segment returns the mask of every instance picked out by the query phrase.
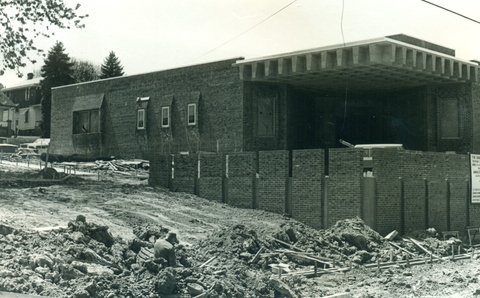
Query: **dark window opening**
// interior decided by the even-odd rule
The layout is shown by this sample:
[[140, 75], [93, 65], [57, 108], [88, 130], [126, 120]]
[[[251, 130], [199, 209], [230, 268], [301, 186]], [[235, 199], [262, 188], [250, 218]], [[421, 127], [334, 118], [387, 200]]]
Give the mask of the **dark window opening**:
[[94, 110], [82, 111], [74, 112], [74, 116], [73, 131], [74, 134], [89, 133], [96, 133], [100, 131], [99, 112], [100, 110], [96, 109]]

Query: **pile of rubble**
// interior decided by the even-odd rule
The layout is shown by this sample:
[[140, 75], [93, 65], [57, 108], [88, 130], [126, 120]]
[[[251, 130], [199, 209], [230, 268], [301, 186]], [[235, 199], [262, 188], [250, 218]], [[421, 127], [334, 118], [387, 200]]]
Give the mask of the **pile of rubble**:
[[[191, 246], [183, 245], [179, 234], [180, 243], [175, 247], [178, 266], [170, 268], [166, 259], [154, 257], [154, 244], [156, 240], [165, 237], [169, 230], [160, 226], [138, 225], [133, 228], [134, 238], [127, 241], [112, 236], [107, 227], [88, 222], [84, 216], [80, 215], [75, 220], [68, 223], [68, 228], [39, 232], [18, 230], [0, 223], [0, 291], [5, 291], [57, 297], [153, 297], [176, 294], [182, 297], [271, 297], [274, 292], [280, 293], [286, 297], [302, 297], [311, 281], [306, 278], [324, 274], [344, 272], [357, 268], [374, 269], [382, 263], [382, 269], [388, 263], [390, 267], [404, 259], [411, 259], [412, 265], [415, 259], [430, 254], [438, 258], [449, 254], [447, 247], [459, 240], [443, 241], [433, 237], [419, 239], [389, 241], [364, 224], [362, 220], [357, 218], [340, 221], [327, 230], [315, 230], [293, 220], [286, 220], [284, 224], [274, 229], [248, 224], [240, 224], [215, 230], [206, 238]], [[328, 291], [317, 290], [316, 295], [325, 295]]]

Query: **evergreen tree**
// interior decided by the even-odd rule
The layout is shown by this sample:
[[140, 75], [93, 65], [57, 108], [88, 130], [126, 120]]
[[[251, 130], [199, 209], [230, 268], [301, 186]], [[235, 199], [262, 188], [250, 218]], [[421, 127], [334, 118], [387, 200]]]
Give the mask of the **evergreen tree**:
[[42, 93], [42, 120], [40, 126], [43, 132], [43, 137], [50, 137], [51, 107], [51, 88], [75, 83], [75, 79], [73, 77], [73, 64], [70, 60], [70, 57], [65, 53], [65, 49], [62, 43], [57, 41], [55, 45], [51, 49], [41, 69], [41, 74], [43, 78], [40, 82], [40, 85]]
[[109, 53], [108, 57], [105, 58], [104, 62], [101, 66], [101, 71], [100, 78], [102, 79], [114, 77], [123, 76], [124, 72], [123, 71], [123, 65], [122, 67], [118, 58], [113, 51]]

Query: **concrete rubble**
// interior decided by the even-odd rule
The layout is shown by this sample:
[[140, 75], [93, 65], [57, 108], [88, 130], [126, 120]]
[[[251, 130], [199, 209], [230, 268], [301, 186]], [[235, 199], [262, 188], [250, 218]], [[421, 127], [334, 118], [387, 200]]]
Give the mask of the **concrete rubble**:
[[[102, 206], [104, 212], [109, 212], [114, 216], [104, 221], [87, 213], [77, 214], [63, 227], [36, 230], [31, 227], [20, 227], [18, 222], [0, 217], [0, 291], [54, 297], [295, 297], [320, 297], [344, 292], [349, 297], [390, 297], [392, 292], [397, 296], [418, 296], [443, 293], [460, 293], [462, 297], [473, 297], [480, 294], [478, 258], [476, 253], [455, 237], [444, 240], [437, 231], [428, 230], [412, 231], [408, 234], [384, 237], [369, 227], [359, 218], [341, 220], [326, 230], [316, 230], [290, 218], [257, 211], [244, 211], [252, 220], [232, 223], [219, 216], [206, 215], [200, 205], [211, 204], [191, 195], [169, 193], [164, 190], [145, 190], [141, 187], [122, 185], [114, 196], [139, 199], [150, 196], [155, 197], [158, 191], [195, 208], [195, 213], [186, 219], [177, 216], [177, 228], [191, 224], [191, 229], [175, 229], [180, 241], [175, 246], [177, 267], [169, 267], [167, 260], [153, 257], [153, 244], [172, 230], [172, 221], [161, 216], [153, 217], [146, 213], [141, 216], [126, 209], [139, 208], [140, 201], [135, 201], [134, 206], [122, 209], [113, 206], [114, 195], [107, 193], [94, 195], [109, 197]], [[45, 197], [45, 202], [58, 202], [62, 204], [80, 204], [71, 193], [61, 192], [61, 186], [25, 189], [30, 201]], [[116, 232], [120, 223], [132, 232], [130, 237], [121, 236]], [[225, 209], [223, 214], [234, 216], [235, 209], [217, 204], [212, 206]], [[85, 192], [90, 182], [76, 178], [75, 183]], [[253, 214], [259, 217], [276, 218], [268, 223], [256, 220]], [[205, 237], [191, 237], [191, 233], [199, 230]], [[71, 186], [74, 192], [78, 186]]]

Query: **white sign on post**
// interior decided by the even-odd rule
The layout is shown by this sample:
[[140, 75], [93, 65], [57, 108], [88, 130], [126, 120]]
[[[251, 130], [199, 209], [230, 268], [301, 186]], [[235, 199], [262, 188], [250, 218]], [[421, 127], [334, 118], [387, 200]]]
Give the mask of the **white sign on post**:
[[480, 155], [476, 154], [470, 154], [470, 159], [471, 181], [471, 203], [480, 203]]

